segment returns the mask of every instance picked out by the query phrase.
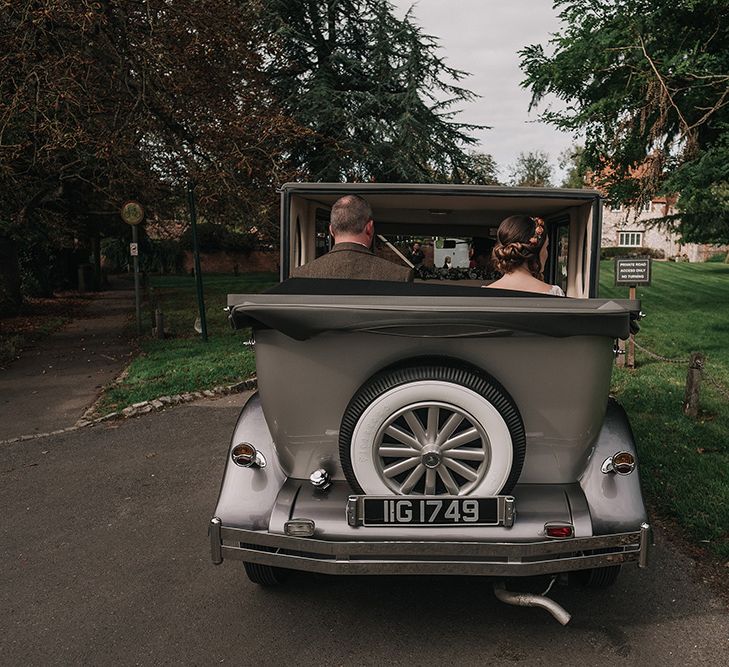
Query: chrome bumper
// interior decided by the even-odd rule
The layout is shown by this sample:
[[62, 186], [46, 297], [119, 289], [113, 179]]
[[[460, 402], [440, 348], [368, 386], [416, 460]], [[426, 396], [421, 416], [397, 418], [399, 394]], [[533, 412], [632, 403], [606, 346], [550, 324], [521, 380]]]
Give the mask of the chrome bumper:
[[294, 537], [223, 526], [219, 518], [213, 517], [209, 529], [213, 564], [220, 564], [226, 558], [290, 569], [341, 575], [412, 575], [421, 574], [444, 575], [525, 576], [555, 573], [635, 562], [641, 567], [647, 566], [651, 537], [650, 525], [643, 523], [638, 531], [608, 535], [522, 543], [483, 543], [419, 541], [381, 541], [377, 542], [333, 541]]

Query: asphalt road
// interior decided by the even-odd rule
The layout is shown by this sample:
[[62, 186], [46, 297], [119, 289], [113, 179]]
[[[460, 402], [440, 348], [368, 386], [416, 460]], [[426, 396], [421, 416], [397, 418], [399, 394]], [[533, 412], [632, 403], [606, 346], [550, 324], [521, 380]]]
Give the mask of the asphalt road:
[[206, 530], [218, 490], [228, 439], [238, 412], [238, 397], [178, 407], [166, 412], [49, 437], [0, 446], [0, 568], [0, 661], [6, 665], [97, 664], [376, 665], [503, 664], [556, 665], [729, 665], [729, 616], [721, 603], [697, 580], [693, 563], [675, 552], [660, 536], [651, 570], [625, 569], [617, 585], [606, 593], [557, 588], [552, 595], [574, 615], [571, 625], [562, 628], [545, 611], [506, 606], [494, 599], [489, 582], [479, 578], [331, 578], [296, 574], [282, 590], [263, 590], [247, 582], [241, 565], [230, 561], [216, 567], [210, 563]]
[[103, 386], [111, 382], [129, 362], [132, 352], [129, 338], [125, 331], [134, 302], [134, 293], [126, 288], [128, 283], [117, 279], [114, 290], [97, 293], [82, 314], [56, 332], [24, 350], [20, 358], [12, 363], [0, 373], [0, 441], [26, 435], [49, 432], [73, 425], [99, 394]]

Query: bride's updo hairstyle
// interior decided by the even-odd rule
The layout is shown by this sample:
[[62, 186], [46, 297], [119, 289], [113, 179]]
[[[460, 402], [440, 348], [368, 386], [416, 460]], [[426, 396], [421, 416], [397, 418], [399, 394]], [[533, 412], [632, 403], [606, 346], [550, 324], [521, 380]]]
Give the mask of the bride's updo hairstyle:
[[542, 267], [540, 265], [539, 255], [546, 239], [544, 221], [540, 218], [534, 218], [524, 215], [514, 215], [502, 220], [497, 232], [497, 241], [492, 252], [492, 264], [494, 269], [502, 274], [508, 274], [518, 267], [525, 264], [531, 275], [537, 278], [541, 278]]

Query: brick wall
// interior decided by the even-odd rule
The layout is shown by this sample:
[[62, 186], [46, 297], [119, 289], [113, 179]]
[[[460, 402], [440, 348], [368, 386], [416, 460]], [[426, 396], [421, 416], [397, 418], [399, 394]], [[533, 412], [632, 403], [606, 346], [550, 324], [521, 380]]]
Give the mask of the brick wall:
[[[201, 270], [205, 273], [230, 273], [279, 272], [279, 251], [262, 251], [258, 250], [248, 253], [232, 252], [200, 253]], [[194, 265], [192, 252], [186, 250], [184, 254], [183, 267], [186, 272], [192, 272]]]

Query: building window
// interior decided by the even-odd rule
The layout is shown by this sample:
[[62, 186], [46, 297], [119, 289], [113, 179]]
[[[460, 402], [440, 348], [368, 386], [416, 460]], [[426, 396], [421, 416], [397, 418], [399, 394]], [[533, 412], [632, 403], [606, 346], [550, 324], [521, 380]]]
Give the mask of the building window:
[[619, 232], [619, 241], [618, 245], [621, 247], [641, 247], [643, 240], [643, 233], [634, 231], [626, 231], [624, 232]]

